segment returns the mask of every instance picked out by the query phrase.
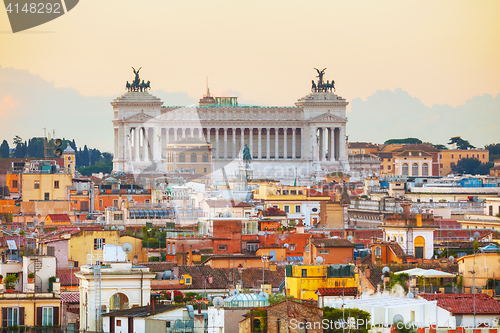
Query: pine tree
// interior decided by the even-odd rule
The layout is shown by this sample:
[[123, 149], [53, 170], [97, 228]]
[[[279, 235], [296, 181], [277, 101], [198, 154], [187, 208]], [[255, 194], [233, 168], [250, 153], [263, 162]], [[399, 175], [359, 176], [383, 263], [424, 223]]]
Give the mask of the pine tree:
[[2, 144], [0, 146], [0, 157], [4, 158], [8, 158], [9, 156], [10, 149], [7, 141], [5, 140], [3, 140]]

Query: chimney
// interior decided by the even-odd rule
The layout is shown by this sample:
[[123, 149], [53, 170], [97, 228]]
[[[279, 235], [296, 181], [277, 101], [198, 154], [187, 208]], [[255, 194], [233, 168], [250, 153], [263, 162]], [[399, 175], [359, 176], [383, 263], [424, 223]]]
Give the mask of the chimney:
[[198, 314], [201, 314], [201, 303], [200, 302], [196, 303], [198, 304]]
[[311, 240], [312, 238], [312, 234], [309, 239], [309, 264], [313, 264], [313, 259], [312, 248], [312, 244]]
[[189, 245], [188, 261], [187, 264], [188, 266], [192, 266], [193, 262], [192, 264], [192, 245]]

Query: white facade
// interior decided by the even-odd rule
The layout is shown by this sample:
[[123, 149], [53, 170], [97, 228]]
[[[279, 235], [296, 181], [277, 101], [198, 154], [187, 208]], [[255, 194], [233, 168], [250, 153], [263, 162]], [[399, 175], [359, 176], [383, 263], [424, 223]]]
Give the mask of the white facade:
[[84, 330], [96, 331], [96, 311], [99, 301], [102, 309], [101, 313], [106, 313], [113, 309], [125, 309], [137, 306], [146, 306], [150, 301], [151, 280], [157, 275], [149, 272], [149, 268], [143, 267], [133, 267], [131, 262], [114, 262], [112, 263], [105, 263], [101, 268], [101, 276], [99, 285], [99, 279], [95, 280], [94, 270], [94, 266], [84, 265], [79, 272], [75, 274], [79, 279], [80, 305], [80, 328]]
[[[146, 92], [128, 92], [112, 102], [114, 114], [114, 151], [113, 170], [133, 173], [150, 172], [166, 172], [168, 164], [177, 163], [173, 170], [189, 168], [192, 163], [187, 160], [181, 162], [172, 157], [172, 152], [167, 151], [167, 146], [187, 138], [201, 139], [211, 144], [213, 171], [222, 168], [238, 157], [246, 145], [251, 150], [253, 178], [270, 177], [292, 181], [296, 176], [309, 177], [314, 174], [319, 176], [327, 172], [342, 171], [347, 168], [346, 129], [346, 100], [331, 92], [314, 92], [298, 100], [295, 107], [255, 107], [232, 105], [210, 105], [194, 107], [163, 107], [160, 99]], [[286, 167], [281, 163], [287, 161]]]
[[424, 251], [424, 259], [432, 259], [434, 252], [433, 231], [434, 233], [435, 228], [417, 227], [404, 227], [386, 226], [382, 226], [382, 227], [384, 233], [383, 237], [384, 241], [396, 241], [400, 245], [407, 255], [415, 255], [414, 250], [415, 244], [416, 244], [415, 240], [419, 237], [423, 238], [425, 242]]

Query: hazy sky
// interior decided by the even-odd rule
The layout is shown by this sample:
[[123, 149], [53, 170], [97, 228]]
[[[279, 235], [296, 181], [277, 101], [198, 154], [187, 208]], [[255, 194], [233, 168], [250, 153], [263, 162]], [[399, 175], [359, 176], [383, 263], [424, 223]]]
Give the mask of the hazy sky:
[[[182, 1], [82, 0], [75, 8], [63, 16], [45, 24], [20, 33], [12, 34], [6, 12], [0, 11], [0, 66], [4, 68], [24, 69], [59, 88], [72, 88], [82, 96], [113, 98], [123, 93], [125, 82], [133, 79], [132, 67], [142, 67], [141, 79], [150, 80], [153, 88], [170, 93], [184, 93], [194, 99], [200, 98], [205, 91], [205, 80], [208, 75], [212, 91], [234, 90], [245, 100], [268, 105], [290, 105], [309, 92], [311, 80], [315, 78], [313, 67], [327, 67], [325, 79], [336, 80], [337, 93], [349, 101], [359, 97], [363, 101], [378, 91], [401, 89], [430, 109], [435, 104], [447, 104], [452, 107], [460, 106], [473, 97], [488, 94], [494, 97], [500, 93], [500, 1], [400, 1], [258, 1]], [[22, 104], [22, 96], [0, 92], [0, 123], [13, 122], [10, 127], [22, 133], [22, 124], [15, 124], [9, 108]], [[112, 112], [111, 106], [106, 102], [101, 112]], [[0, 83], [8, 87], [11, 82], [0, 76]], [[83, 129], [74, 129], [75, 135], [82, 136]], [[23, 133], [28, 137], [42, 134], [40, 133]], [[109, 139], [113, 127], [109, 122]], [[111, 115], [103, 115], [107, 122]], [[36, 111], [50, 113], [49, 109]], [[37, 124], [40, 128], [51, 125]]]

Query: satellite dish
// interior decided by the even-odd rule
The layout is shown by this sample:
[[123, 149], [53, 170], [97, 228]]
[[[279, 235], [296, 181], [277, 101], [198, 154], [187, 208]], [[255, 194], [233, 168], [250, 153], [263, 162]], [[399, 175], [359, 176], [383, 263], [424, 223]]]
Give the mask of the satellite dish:
[[448, 260], [451, 262], [454, 261], [454, 256], [449, 256]]
[[213, 305], [218, 309], [223, 306], [224, 302], [223, 298], [219, 296], [213, 299]]
[[407, 298], [411, 299], [414, 298], [414, 294], [410, 292], [407, 294]]
[[385, 276], [383, 275], [381, 275], [381, 280], [383, 281]]
[[286, 248], [290, 247], [289, 246], [288, 242], [287, 244], [286, 242], [283, 246]]
[[119, 231], [123, 231], [125, 229], [124, 226], [118, 226], [118, 229]]
[[471, 236], [469, 239], [470, 242], [473, 242], [474, 240], [473, 236], [472, 238]]
[[402, 207], [398, 207], [397, 209], [397, 213], [403, 213], [404, 209]]
[[480, 233], [476, 231], [474, 234], [474, 238], [477, 239], [480, 237]]
[[127, 195], [127, 200], [130, 202], [133, 200], [131, 195]]
[[232, 289], [229, 293], [230, 296], [234, 296], [240, 293], [239, 292], [237, 289]]
[[111, 226], [111, 230], [114, 230], [112, 231], [116, 230], [116, 226]]
[[353, 238], [352, 235], [350, 235], [347, 237], [348, 241], [352, 241]]
[[319, 256], [315, 258], [316, 265], [317, 264], [319, 265], [322, 264], [324, 260], [323, 259], [321, 256]]
[[415, 208], [411, 208], [410, 212], [413, 214], [414, 214], [418, 213], [418, 209]]
[[270, 298], [269, 297], [269, 294], [267, 292], [263, 291], [258, 294], [266, 299]]
[[390, 272], [390, 268], [386, 266], [384, 268], [383, 266], [382, 273], [389, 273]]
[[125, 253], [131, 253], [133, 249], [133, 248], [132, 244], [131, 244], [127, 242], [122, 245], [122, 248]]
[[395, 324], [399, 322], [404, 322], [404, 319], [402, 315], [398, 314], [393, 317], [393, 321]]
[[39, 219], [34, 218], [32, 221], [34, 225], [37, 225], [39, 221], [37, 220]]
[[224, 215], [227, 217], [231, 217], [232, 216], [230, 212], [228, 212]]

